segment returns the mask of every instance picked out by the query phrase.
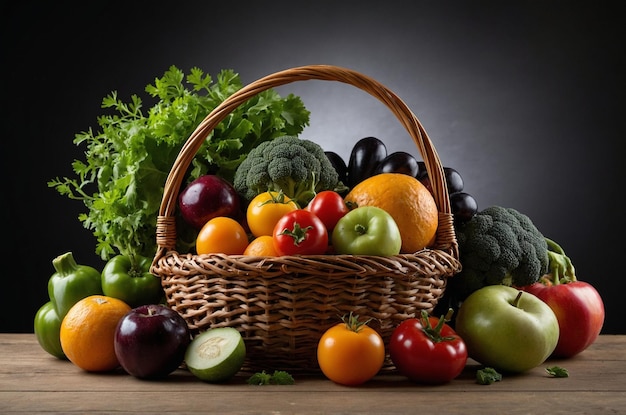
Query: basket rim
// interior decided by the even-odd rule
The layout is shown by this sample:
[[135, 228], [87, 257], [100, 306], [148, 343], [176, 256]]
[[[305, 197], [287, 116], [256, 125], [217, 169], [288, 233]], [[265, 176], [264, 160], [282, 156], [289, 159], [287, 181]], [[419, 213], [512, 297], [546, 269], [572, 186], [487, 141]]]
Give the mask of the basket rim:
[[429, 176], [433, 196], [439, 212], [439, 224], [434, 248], [446, 251], [453, 259], [458, 260], [459, 255], [444, 170], [438, 154], [423, 125], [402, 99], [392, 91], [376, 80], [355, 70], [335, 65], [306, 65], [282, 70], [265, 76], [239, 89], [222, 102], [202, 120], [183, 145], [171, 168], [165, 183], [162, 199], [157, 218], [157, 251], [152, 262], [151, 271], [157, 268], [157, 262], [170, 251], [176, 251], [176, 223], [175, 216], [178, 194], [185, 174], [202, 143], [215, 127], [221, 122], [235, 109], [259, 93], [269, 89], [291, 83], [310, 80], [335, 81], [351, 85], [366, 92], [383, 103], [396, 117], [406, 130], [421, 154]]

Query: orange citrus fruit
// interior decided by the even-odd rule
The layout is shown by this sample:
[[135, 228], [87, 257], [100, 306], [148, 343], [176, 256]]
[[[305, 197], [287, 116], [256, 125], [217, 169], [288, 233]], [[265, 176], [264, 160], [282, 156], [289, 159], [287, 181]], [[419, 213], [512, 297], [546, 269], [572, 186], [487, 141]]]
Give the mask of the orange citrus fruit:
[[269, 235], [261, 235], [250, 242], [246, 248], [243, 254], [251, 256], [278, 256], [278, 254], [274, 247], [273, 241], [273, 237]]
[[438, 209], [431, 193], [417, 178], [405, 174], [395, 173], [382, 173], [367, 178], [353, 187], [345, 198], [346, 202], [361, 206], [376, 206], [388, 212], [394, 219], [399, 227], [402, 240], [401, 253], [414, 253], [432, 244], [435, 238], [438, 225]]
[[124, 315], [131, 310], [130, 306], [121, 300], [103, 295], [92, 295], [78, 301], [68, 312], [61, 323], [60, 334], [61, 347], [67, 358], [78, 367], [86, 371], [95, 372], [109, 371], [118, 367], [119, 363], [114, 350], [114, 340], [117, 324]]

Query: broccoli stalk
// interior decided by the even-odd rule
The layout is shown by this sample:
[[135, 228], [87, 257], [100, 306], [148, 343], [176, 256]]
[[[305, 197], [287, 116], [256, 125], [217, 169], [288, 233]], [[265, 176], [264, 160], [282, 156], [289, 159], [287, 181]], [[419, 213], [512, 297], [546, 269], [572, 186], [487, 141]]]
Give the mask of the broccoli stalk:
[[555, 285], [573, 282], [577, 280], [574, 267], [572, 262], [563, 249], [559, 244], [549, 238], [545, 238], [547, 243], [548, 249], [549, 267], [550, 273], [541, 277], [541, 282], [547, 285]]
[[316, 178], [316, 172], [310, 172], [309, 179], [298, 181], [290, 176], [282, 176], [273, 180], [273, 183], [268, 190], [282, 192], [287, 195], [301, 206], [303, 206], [301, 203], [306, 201], [307, 204], [316, 194], [316, 187], [319, 182]]
[[282, 136], [269, 141], [263, 142], [251, 150], [235, 172], [233, 183], [234, 187], [244, 200], [249, 201], [259, 194], [268, 191], [281, 191], [300, 206], [306, 206], [315, 194], [323, 190], [333, 190], [341, 185], [338, 175], [321, 146], [311, 141], [292, 136]]

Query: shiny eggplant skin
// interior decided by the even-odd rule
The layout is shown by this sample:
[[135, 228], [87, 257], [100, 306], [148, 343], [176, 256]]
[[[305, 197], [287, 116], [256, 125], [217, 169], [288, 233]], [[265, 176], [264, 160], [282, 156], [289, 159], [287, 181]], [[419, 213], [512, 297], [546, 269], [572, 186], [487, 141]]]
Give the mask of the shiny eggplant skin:
[[386, 173], [400, 173], [415, 177], [419, 174], [419, 164], [415, 157], [409, 153], [401, 151], [396, 151], [386, 156], [378, 165], [375, 171], [375, 174]]
[[469, 221], [478, 211], [477, 203], [473, 196], [465, 192], [456, 192], [449, 195], [451, 207], [451, 210], [454, 216], [455, 224], [457, 224]]
[[335, 152], [331, 151], [325, 151], [325, 153], [338, 175], [340, 180], [344, 185], [347, 184], [347, 166], [345, 162], [342, 157]]
[[385, 144], [379, 139], [371, 136], [360, 139], [354, 146], [351, 152], [348, 164], [348, 174], [347, 179], [349, 187], [353, 187], [365, 179], [373, 175], [378, 165], [387, 155], [387, 150]]

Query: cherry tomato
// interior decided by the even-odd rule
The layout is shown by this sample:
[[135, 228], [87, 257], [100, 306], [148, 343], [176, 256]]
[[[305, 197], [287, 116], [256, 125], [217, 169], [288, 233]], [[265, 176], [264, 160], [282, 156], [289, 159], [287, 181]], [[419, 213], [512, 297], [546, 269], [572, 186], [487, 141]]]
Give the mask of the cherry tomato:
[[248, 244], [248, 237], [246, 232], [242, 225], [232, 218], [219, 216], [210, 220], [201, 228], [196, 239], [196, 250], [197, 254], [222, 253], [229, 255], [236, 255], [243, 254]]
[[246, 215], [248, 226], [252, 234], [256, 237], [264, 235], [272, 235], [274, 227], [278, 220], [288, 212], [298, 209], [297, 204], [292, 200], [281, 192], [270, 191], [261, 193], [251, 200], [247, 208]]
[[335, 191], [329, 190], [318, 192], [307, 206], [306, 209], [316, 214], [324, 223], [330, 235], [336, 224], [345, 214], [349, 212], [349, 209], [341, 195]]
[[463, 370], [466, 364], [468, 356], [465, 343], [450, 326], [445, 323], [445, 317], [438, 318], [430, 317], [424, 311], [420, 318], [412, 318], [404, 321], [393, 331], [389, 344], [389, 351], [391, 360], [399, 371], [413, 381], [421, 383], [434, 384], [440, 384], [448, 382], [457, 377]]
[[273, 233], [274, 246], [277, 252], [280, 256], [289, 255], [320, 255], [325, 253], [328, 247], [328, 233], [324, 224], [319, 217], [313, 213], [304, 209], [298, 209], [288, 213], [279, 219], [274, 228]]
[[273, 241], [273, 237], [270, 235], [261, 235], [250, 242], [246, 248], [243, 254], [250, 256], [276, 256], [278, 255], [274, 247]]
[[385, 349], [384, 342], [380, 334], [366, 324], [368, 322], [358, 322], [358, 316], [351, 315], [342, 318], [343, 322], [330, 327], [322, 336], [318, 344], [317, 351], [318, 364], [324, 375], [335, 383], [350, 386], [354, 386], [362, 384], [374, 377], [381, 369], [384, 363], [385, 355]]

